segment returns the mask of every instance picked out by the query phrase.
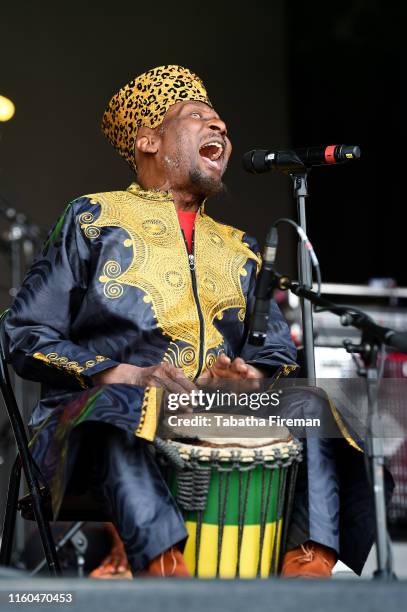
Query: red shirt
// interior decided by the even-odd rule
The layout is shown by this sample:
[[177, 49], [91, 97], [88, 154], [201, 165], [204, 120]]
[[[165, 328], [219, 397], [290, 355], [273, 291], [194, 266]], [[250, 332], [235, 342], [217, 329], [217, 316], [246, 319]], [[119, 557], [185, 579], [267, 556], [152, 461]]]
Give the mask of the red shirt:
[[188, 248], [188, 251], [191, 252], [192, 250], [192, 238], [195, 220], [197, 212], [183, 211], [177, 211], [180, 226], [184, 233]]

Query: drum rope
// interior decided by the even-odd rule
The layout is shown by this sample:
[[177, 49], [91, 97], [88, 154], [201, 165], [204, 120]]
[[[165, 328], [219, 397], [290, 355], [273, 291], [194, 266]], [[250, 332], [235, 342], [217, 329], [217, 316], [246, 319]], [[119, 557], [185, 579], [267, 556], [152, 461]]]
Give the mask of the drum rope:
[[[223, 539], [224, 528], [226, 520], [226, 513], [227, 501], [229, 496], [230, 472], [229, 470], [225, 470], [222, 466], [218, 465], [218, 515], [218, 547], [217, 556], [216, 577], [219, 578], [220, 572], [220, 564]], [[224, 479], [225, 481], [224, 494], [222, 499], [223, 483]]]
[[185, 469], [186, 463], [181, 457], [178, 450], [175, 446], [168, 442], [158, 437], [156, 437], [153, 444], [157, 452], [163, 457], [160, 458], [166, 458], [171, 464], [175, 466], [179, 469]]
[[[260, 536], [259, 543], [259, 555], [257, 571], [257, 577], [261, 578], [261, 566], [263, 554], [264, 541], [267, 522], [270, 507], [272, 486], [275, 474], [279, 474], [279, 471], [275, 470], [272, 471], [269, 469], [262, 471], [262, 487], [260, 508], [261, 508]], [[264, 497], [265, 487], [265, 481], [266, 475], [267, 473], [269, 478], [268, 480], [267, 495]]]
[[277, 500], [278, 500], [277, 507], [277, 515], [275, 523], [275, 534], [271, 559], [270, 569], [270, 573], [277, 573], [277, 548], [279, 536], [280, 523], [282, 519], [282, 515], [284, 507], [284, 496], [286, 488], [287, 475], [288, 469], [281, 470], [281, 476], [279, 480], [279, 488]]
[[195, 551], [195, 567], [194, 576], [198, 578], [198, 569], [200, 550], [201, 539], [202, 525], [203, 515], [203, 511], [197, 511], [196, 516], [196, 528]]
[[[238, 503], [238, 541], [237, 560], [237, 564], [236, 571], [237, 577], [240, 577], [240, 561], [245, 517], [246, 517], [248, 499], [251, 482], [253, 471], [245, 469], [239, 469], [239, 480]], [[246, 487], [243, 499], [243, 506], [242, 503], [243, 475], [247, 471], [246, 483]]]
[[176, 497], [179, 504], [185, 511], [201, 511], [205, 510], [207, 501], [211, 472], [211, 467], [205, 466], [205, 469], [196, 470], [188, 469], [177, 471], [177, 493]]

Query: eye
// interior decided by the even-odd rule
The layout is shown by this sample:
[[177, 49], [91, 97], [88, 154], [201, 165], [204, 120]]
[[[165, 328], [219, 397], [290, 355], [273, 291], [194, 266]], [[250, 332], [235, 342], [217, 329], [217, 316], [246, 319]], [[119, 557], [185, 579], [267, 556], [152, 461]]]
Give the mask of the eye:
[[197, 111], [193, 111], [191, 114], [191, 117], [197, 118], [201, 118], [201, 114]]

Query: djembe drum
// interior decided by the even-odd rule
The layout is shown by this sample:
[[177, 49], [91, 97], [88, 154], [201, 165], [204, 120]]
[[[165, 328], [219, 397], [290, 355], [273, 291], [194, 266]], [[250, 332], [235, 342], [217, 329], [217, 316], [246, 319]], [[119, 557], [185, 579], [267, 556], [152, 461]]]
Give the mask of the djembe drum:
[[171, 490], [184, 516], [189, 535], [183, 556], [192, 575], [203, 578], [245, 578], [266, 577], [279, 572], [281, 558], [284, 551], [288, 523], [293, 501], [295, 481], [302, 448], [300, 443], [289, 437], [284, 441], [272, 439], [200, 440], [193, 444], [172, 440], [158, 440], [156, 447]]

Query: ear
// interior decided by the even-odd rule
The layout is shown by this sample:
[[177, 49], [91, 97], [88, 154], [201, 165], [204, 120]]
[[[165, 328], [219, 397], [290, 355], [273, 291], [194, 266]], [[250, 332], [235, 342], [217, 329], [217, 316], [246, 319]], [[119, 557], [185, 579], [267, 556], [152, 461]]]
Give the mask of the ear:
[[158, 152], [160, 138], [158, 134], [154, 130], [145, 127], [141, 127], [138, 132], [135, 145], [137, 151], [147, 154], [154, 154]]

